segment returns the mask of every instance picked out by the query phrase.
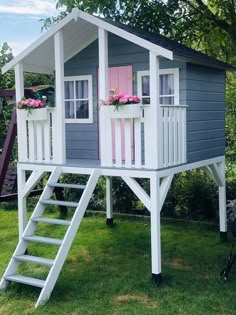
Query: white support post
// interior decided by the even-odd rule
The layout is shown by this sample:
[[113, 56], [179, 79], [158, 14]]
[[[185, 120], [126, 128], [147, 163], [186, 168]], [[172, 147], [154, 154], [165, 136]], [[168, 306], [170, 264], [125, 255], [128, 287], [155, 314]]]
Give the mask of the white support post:
[[[27, 156], [27, 147], [25, 147], [26, 140], [27, 134], [26, 125], [23, 121], [22, 123], [17, 115], [17, 123], [18, 129], [17, 127], [17, 132], [18, 138], [17, 136], [18, 146], [18, 160], [22, 162], [26, 162], [28, 157]], [[22, 63], [18, 63], [15, 67], [15, 81], [16, 99], [17, 104], [24, 96], [24, 80], [23, 65]]]
[[53, 147], [55, 159], [58, 164], [64, 164], [66, 159], [65, 152], [65, 116], [64, 93], [64, 50], [63, 31], [61, 30], [54, 35], [54, 43], [55, 65], [55, 82], [56, 92], [55, 90], [56, 96], [56, 114], [57, 132], [56, 141], [57, 145], [54, 149]]
[[154, 52], [150, 51], [149, 54], [150, 79], [150, 118], [151, 116], [150, 125], [150, 132], [149, 139], [153, 139], [150, 142], [150, 150], [148, 150], [147, 155], [145, 153], [145, 162], [147, 158], [148, 159], [147, 163], [150, 168], [156, 169], [162, 167], [162, 149], [161, 151], [162, 145], [162, 123], [161, 110], [159, 96], [159, 57]]
[[112, 187], [112, 178], [107, 176], [106, 179], [106, 213], [107, 221], [106, 221], [108, 226], [113, 226], [113, 204]]
[[151, 203], [151, 248], [152, 274], [152, 278], [155, 283], [158, 284], [162, 281], [161, 275], [161, 233], [160, 228], [161, 230], [160, 217], [161, 208], [160, 201], [161, 203], [160, 184], [160, 179], [157, 175], [156, 173], [151, 177], [150, 182], [150, 189], [151, 195], [150, 193]]
[[220, 232], [221, 240], [225, 241], [226, 239], [227, 241], [227, 221], [226, 202], [226, 192], [225, 173], [225, 162], [223, 161], [217, 164], [218, 167], [221, 175], [221, 178], [223, 182], [221, 186], [219, 184], [219, 214]]
[[19, 234], [19, 238], [20, 240], [26, 226], [27, 220], [27, 213], [26, 202], [26, 198], [24, 195], [24, 189], [26, 181], [26, 172], [18, 167], [17, 170], [17, 179], [18, 203], [18, 224]]
[[[104, 101], [108, 95], [108, 89], [109, 91], [108, 84], [108, 32], [102, 28], [98, 29], [99, 52], [99, 98]], [[100, 138], [101, 144], [100, 142], [101, 154], [101, 164], [107, 166], [111, 164], [112, 163], [112, 159], [110, 159], [107, 155], [107, 151], [105, 150], [108, 150], [108, 152], [113, 152], [107, 148], [112, 145], [107, 140], [109, 135], [107, 135], [107, 123], [105, 117], [105, 113], [101, 111], [100, 124], [101, 125], [100, 132]]]

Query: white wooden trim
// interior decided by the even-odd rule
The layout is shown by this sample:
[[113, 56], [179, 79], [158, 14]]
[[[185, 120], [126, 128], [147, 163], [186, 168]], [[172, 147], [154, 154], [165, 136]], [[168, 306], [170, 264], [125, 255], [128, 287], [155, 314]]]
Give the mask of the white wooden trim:
[[[192, 163], [185, 164], [164, 169], [159, 170], [153, 169], [148, 169], [144, 168], [138, 169], [130, 168], [132, 169], [102, 167], [100, 168], [101, 172], [101, 176], [117, 176], [121, 177], [123, 176], [127, 176], [135, 178], [150, 178], [156, 172], [160, 178], [165, 177], [171, 174], [175, 174], [186, 171], [199, 168], [216, 163], [225, 162], [225, 156], [218, 156], [220, 157], [213, 158]], [[18, 168], [22, 170], [43, 170], [46, 172], [52, 172], [58, 164], [54, 163], [55, 164], [41, 163], [42, 164], [37, 163], [31, 164], [33, 163], [18, 163]], [[62, 173], [83, 174], [90, 174], [94, 168], [90, 167], [70, 166], [66, 165], [62, 165]]]
[[[92, 75], [83, 75], [79, 76], [65, 76], [64, 78], [64, 82], [69, 81], [74, 81], [72, 82], [79, 81], [84, 81], [82, 80], [88, 81], [88, 98], [87, 98], [83, 100], [88, 100], [88, 104], [89, 108], [88, 107], [89, 113], [89, 117], [84, 119], [72, 118], [65, 118], [65, 123], [73, 123], [71, 124], [78, 123], [82, 124], [89, 123], [93, 123], [93, 92]], [[65, 99], [65, 101], [77, 101], [77, 99], [76, 98], [74, 94], [74, 99], [68, 100], [70, 99]], [[80, 100], [82, 100], [83, 99], [79, 99], [78, 101]]]
[[218, 157], [200, 161], [192, 163], [183, 164], [179, 166], [173, 167], [168, 168], [164, 169], [158, 171], [158, 176], [163, 177], [164, 177], [171, 174], [175, 174], [186, 171], [194, 169], [201, 168], [205, 166], [220, 162], [225, 160], [225, 157], [223, 156], [219, 157]]
[[[150, 81], [150, 111], [151, 119], [149, 120], [150, 128], [148, 137], [153, 141], [149, 141], [150, 149], [147, 153], [145, 151], [145, 163], [147, 167], [154, 168], [159, 168], [162, 166], [161, 159], [162, 152], [161, 148], [162, 138], [162, 124], [161, 126], [162, 121], [159, 98], [159, 74], [158, 76], [159, 70], [159, 57], [154, 53], [150, 50], [149, 55]], [[151, 159], [146, 162], [146, 159]]]
[[53, 149], [57, 151], [54, 156], [58, 163], [62, 164], [65, 163], [66, 156], [65, 149], [65, 117], [64, 94], [64, 46], [63, 33], [60, 29], [54, 36], [54, 42], [55, 64], [55, 85], [56, 89], [55, 93], [56, 97], [56, 110], [57, 138], [56, 137], [57, 146]]
[[107, 219], [112, 219], [113, 217], [113, 204], [112, 187], [112, 178], [107, 176], [106, 177], [106, 215]]
[[24, 196], [23, 190], [25, 185], [26, 179], [26, 171], [22, 169], [19, 167], [17, 167], [17, 179], [18, 205], [18, 221], [19, 239], [20, 239], [23, 234], [24, 230], [26, 226], [27, 218], [26, 199]]
[[218, 163], [219, 173], [221, 174], [221, 178], [223, 182], [219, 186], [219, 217], [220, 231], [223, 232], [227, 232], [227, 220], [226, 201], [226, 192], [225, 173], [225, 161]]
[[[108, 95], [109, 90], [108, 83], [108, 35], [107, 31], [102, 28], [99, 28], [98, 31], [99, 53], [99, 74], [98, 72], [99, 78], [99, 97], [101, 100], [105, 100]], [[110, 145], [109, 142], [109, 138], [107, 132], [108, 132], [107, 127], [108, 122], [106, 120], [106, 115], [101, 112], [100, 115], [100, 125], [102, 126], [100, 129], [100, 144], [101, 160], [101, 164], [104, 165], [109, 166], [111, 162], [109, 158], [109, 156], [107, 156], [107, 151]]]
[[163, 178], [161, 183], [160, 190], [160, 212], [162, 208], [166, 198], [168, 192], [170, 188], [170, 186], [172, 182], [174, 176], [173, 174]]
[[[177, 105], [179, 104], [180, 98], [180, 91], [179, 82], [180, 78], [179, 73], [179, 68], [167, 68], [165, 69], [159, 69], [159, 71], [160, 75], [173, 74], [174, 74], [174, 104]], [[137, 71], [137, 93], [140, 99], [145, 98], [151, 97], [149, 96], [142, 96], [142, 77], [145, 76], [150, 76], [150, 71], [148, 70], [145, 70], [141, 71]], [[167, 106], [163, 104], [159, 106]], [[145, 104], [145, 106], [150, 106], [147, 104]], [[172, 105], [167, 105], [170, 106], [174, 106]], [[183, 106], [187, 106], [185, 105], [180, 105]], [[161, 96], [159, 97], [163, 97], [165, 96]]]
[[133, 124], [133, 120], [129, 119], [125, 119], [125, 167], [130, 168], [131, 168], [132, 162], [132, 156], [131, 139], [131, 129]]
[[29, 46], [24, 50], [21, 53], [8, 63], [2, 68], [2, 72], [3, 74], [14, 67], [16, 65], [20, 62], [28, 55], [33, 51], [37, 49], [40, 45], [46, 41], [55, 34], [59, 31], [72, 20], [78, 15], [75, 11], [68, 15], [59, 22], [51, 27], [47, 32], [42, 35]]
[[217, 182], [217, 185], [223, 187], [225, 183], [224, 182], [224, 174], [222, 175], [218, 165], [217, 164], [213, 164], [209, 166], [211, 170], [216, 182]]
[[[19, 116], [17, 116], [17, 123], [18, 129], [17, 127], [17, 132], [18, 138], [17, 136], [18, 142], [18, 159], [23, 162], [27, 161], [28, 157], [28, 153], [26, 141], [27, 137], [27, 134], [26, 123], [21, 121]], [[24, 80], [23, 65], [24, 64], [20, 63], [15, 66], [15, 81], [16, 99], [16, 103], [20, 102], [21, 100], [24, 96]]]
[[160, 211], [161, 207], [160, 206], [160, 179], [157, 175], [157, 172], [151, 179], [150, 183], [151, 201], [151, 252], [152, 270], [152, 274], [160, 274], [161, 272], [161, 232]]
[[128, 176], [122, 176], [122, 178], [125, 182], [135, 194], [145, 206], [150, 212], [151, 206], [150, 202], [150, 198], [148, 195], [144, 190], [137, 182], [135, 179]]
[[51, 68], [43, 66], [35, 65], [36, 64], [23, 63], [24, 71], [27, 72], [32, 72], [37, 73], [48, 74], [53, 75], [54, 71], [54, 70], [51, 69]]
[[108, 31], [137, 45], [154, 52], [157, 55], [159, 55], [171, 60], [173, 60], [173, 52], [167, 49], [152, 43], [149, 41], [139, 37], [111, 24], [100, 18], [100, 19], [94, 16], [84, 12], [77, 9], [73, 9], [74, 12], [77, 13], [78, 17], [93, 24], [98, 26], [98, 27]]
[[93, 24], [118, 36], [123, 38], [144, 48], [152, 51], [159, 55], [160, 55], [168, 59], [173, 60], [173, 52], [160, 46], [159, 46], [128, 32], [103, 20], [89, 14], [81, 11], [76, 8], [72, 10], [72, 12], [51, 28], [26, 49], [6, 65], [2, 69], [3, 75], [7, 71], [14, 67], [17, 63], [21, 62], [24, 58], [39, 47], [43, 43], [63, 28], [67, 24], [74, 19], [75, 21], [80, 18]]
[[44, 175], [44, 171], [42, 171], [36, 170], [32, 172], [32, 173], [25, 184], [22, 190], [22, 195], [23, 197], [27, 197], [32, 190], [38, 182], [42, 179]]
[[215, 178], [210, 167], [209, 166], [206, 166], [202, 167], [202, 168], [209, 177], [213, 180], [216, 185], [218, 185], [218, 183]]

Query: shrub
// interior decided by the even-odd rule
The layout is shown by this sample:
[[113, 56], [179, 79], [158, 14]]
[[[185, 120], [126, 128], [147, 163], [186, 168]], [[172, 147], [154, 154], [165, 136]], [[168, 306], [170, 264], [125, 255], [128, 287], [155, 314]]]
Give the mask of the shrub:
[[174, 205], [174, 215], [180, 217], [188, 217], [194, 219], [208, 218], [213, 218], [216, 213], [216, 208], [214, 200], [216, 199], [216, 187], [212, 181], [206, 175], [202, 170], [194, 170], [192, 171], [184, 172], [176, 176], [173, 182], [169, 197]]

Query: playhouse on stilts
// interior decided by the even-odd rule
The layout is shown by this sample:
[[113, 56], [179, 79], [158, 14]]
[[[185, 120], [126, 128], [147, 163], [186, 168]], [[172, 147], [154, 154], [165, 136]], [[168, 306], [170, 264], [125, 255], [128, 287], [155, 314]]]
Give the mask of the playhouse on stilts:
[[[106, 177], [107, 217], [108, 223], [112, 223], [112, 177], [120, 176], [150, 212], [151, 224], [151, 269], [153, 280], [159, 283], [161, 275], [160, 213], [174, 175], [181, 172], [198, 168], [203, 168], [219, 187], [219, 221], [221, 237], [225, 237], [227, 232], [226, 215], [225, 176], [225, 74], [227, 70], [236, 71], [233, 67], [168, 39], [160, 35], [96, 17], [75, 9], [71, 13], [42, 36], [3, 68], [3, 72], [14, 69], [16, 85], [16, 100], [20, 101], [24, 95], [24, 72], [55, 74], [55, 108], [36, 109], [29, 116], [20, 108], [17, 114], [18, 142], [18, 163], [17, 168], [18, 188], [19, 242], [0, 283], [0, 290], [5, 290], [9, 282], [18, 282], [42, 288], [36, 307], [49, 299], [100, 175]], [[51, 174], [28, 224], [26, 218], [26, 198], [45, 173]], [[49, 272], [45, 280], [27, 277], [16, 272], [21, 261], [50, 266]], [[114, 96], [122, 92], [140, 97], [140, 104], [125, 105], [116, 110], [111, 106], [101, 106], [100, 100], [104, 100], [110, 95]], [[27, 246], [33, 242], [57, 246], [58, 250], [54, 260], [26, 254]], [[75, 208], [74, 214], [71, 221], [47, 218], [43, 213], [48, 205], [62, 205]], [[38, 223], [56, 225], [65, 225], [67, 229], [63, 239], [34, 235]], [[64, 187], [83, 191], [79, 202], [53, 200], [51, 197], [56, 187]], [[60, 180], [60, 176], [65, 173], [89, 175], [86, 185], [64, 184]], [[138, 183], [135, 178], [150, 178], [150, 196], [146, 193]], [[26, 181], [26, 171], [32, 172]]]

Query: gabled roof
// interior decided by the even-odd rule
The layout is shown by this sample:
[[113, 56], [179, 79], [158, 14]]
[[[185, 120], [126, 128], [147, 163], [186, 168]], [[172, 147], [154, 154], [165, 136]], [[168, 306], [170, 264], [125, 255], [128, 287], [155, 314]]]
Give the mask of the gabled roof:
[[77, 9], [73, 9], [71, 13], [45, 33], [37, 40], [2, 68], [2, 74], [13, 68], [19, 63], [23, 62], [24, 71], [48, 73], [53, 73], [54, 69], [54, 36], [59, 30], [63, 29], [64, 39], [64, 61], [66, 62], [85, 48], [98, 38], [98, 26], [112, 33], [129, 41], [153, 52], [160, 56], [170, 59], [179, 59], [227, 70], [235, 71], [236, 69], [232, 66], [194, 50], [156, 33], [152, 33], [144, 30], [135, 28], [119, 23], [117, 23], [88, 14]]
[[15, 67], [15, 65], [22, 62], [24, 66], [24, 71], [48, 73], [53, 73], [54, 69], [54, 36], [59, 30], [63, 29], [64, 37], [64, 50], [65, 62], [85, 48], [98, 38], [98, 26], [113, 34], [117, 35], [142, 47], [152, 51], [156, 54], [172, 60], [173, 59], [173, 55], [172, 51], [152, 43], [147, 40], [130, 33], [114, 25], [112, 25], [106, 21], [77, 9], [73, 9], [73, 11], [62, 20], [51, 28], [32, 44], [2, 68], [2, 74]]
[[236, 67], [209, 56], [199, 51], [195, 50], [168, 38], [164, 36], [154, 32], [150, 32], [136, 27], [132, 27], [118, 22], [114, 22], [109, 20], [105, 20], [111, 24], [116, 26], [124, 30], [148, 41], [152, 43], [160, 46], [169, 50], [173, 52], [174, 56], [173, 59], [184, 59], [184, 60], [209, 66], [210, 67], [214, 67], [232, 71], [236, 71]]

